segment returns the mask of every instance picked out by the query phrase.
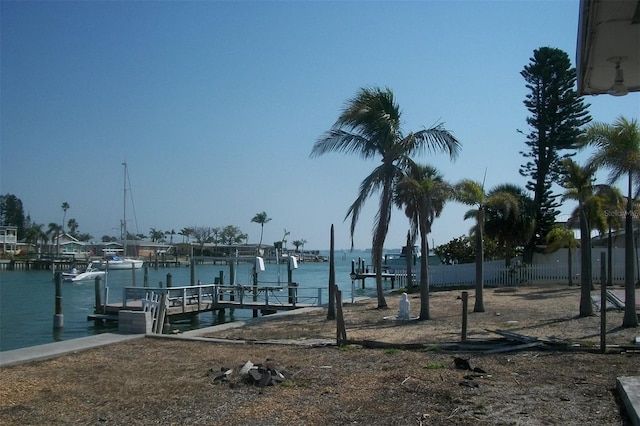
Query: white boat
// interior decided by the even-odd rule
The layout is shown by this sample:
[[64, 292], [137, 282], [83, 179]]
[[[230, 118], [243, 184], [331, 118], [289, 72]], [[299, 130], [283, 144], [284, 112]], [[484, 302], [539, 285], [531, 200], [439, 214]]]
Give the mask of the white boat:
[[99, 262], [97, 266], [99, 270], [103, 271], [110, 270], [125, 270], [138, 269], [142, 268], [144, 262], [143, 260], [128, 258], [122, 258], [116, 255], [107, 255], [104, 259]]
[[121, 257], [113, 253], [105, 253], [105, 258], [97, 264], [98, 269], [103, 270], [125, 270], [138, 269], [142, 268], [144, 261], [142, 260], [130, 258], [126, 257], [127, 249], [126, 208], [127, 189], [128, 175], [126, 162], [122, 163], [124, 170], [124, 193], [123, 212], [122, 227], [123, 247], [122, 251], [124, 256]]
[[[406, 259], [408, 251], [406, 246], [402, 246], [401, 253], [388, 253], [386, 256], [386, 260], [383, 261], [383, 266], [388, 272], [393, 273], [397, 271], [406, 271], [406, 265], [407, 259]], [[422, 255], [421, 250], [419, 246], [413, 246], [412, 255], [412, 267], [419, 268]], [[428, 263], [431, 266], [441, 265], [443, 263], [439, 256], [435, 254], [432, 250], [429, 250]]]
[[74, 268], [71, 270], [62, 274], [63, 281], [67, 281], [74, 282], [93, 279], [97, 277], [106, 275], [106, 271], [101, 271], [94, 267], [92, 262], [90, 262], [84, 272], [79, 272]]
[[[394, 273], [397, 270], [402, 271], [406, 271], [408, 248], [407, 250], [407, 246], [403, 246], [401, 252], [402, 253], [388, 253], [383, 261], [383, 268], [387, 268], [388, 272]], [[414, 266], [419, 264], [419, 260], [421, 256], [421, 252], [419, 246], [413, 246], [411, 253], [412, 257], [412, 265]]]

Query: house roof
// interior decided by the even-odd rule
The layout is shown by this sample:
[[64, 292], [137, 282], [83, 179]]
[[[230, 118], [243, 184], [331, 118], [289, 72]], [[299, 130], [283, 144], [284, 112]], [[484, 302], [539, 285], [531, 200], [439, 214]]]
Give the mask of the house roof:
[[623, 71], [624, 83], [629, 92], [640, 90], [640, 0], [580, 0], [576, 61], [578, 76], [578, 95], [590, 95], [607, 94], [614, 82], [616, 75], [616, 61], [620, 59], [620, 67]]

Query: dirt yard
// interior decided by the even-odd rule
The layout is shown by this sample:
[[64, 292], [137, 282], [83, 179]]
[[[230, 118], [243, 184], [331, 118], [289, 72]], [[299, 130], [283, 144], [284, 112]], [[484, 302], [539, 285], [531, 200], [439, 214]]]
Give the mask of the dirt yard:
[[[640, 329], [621, 329], [622, 312], [607, 311], [607, 354], [599, 354], [600, 315], [578, 319], [579, 288], [551, 285], [521, 287], [513, 291], [485, 289], [485, 313], [473, 313], [473, 290], [469, 291], [467, 343], [461, 346], [462, 304], [459, 291], [431, 293], [430, 321], [395, 321], [399, 295], [387, 295], [388, 310], [377, 310], [375, 299], [343, 305], [347, 338], [361, 343], [335, 347], [336, 322], [326, 320], [326, 310], [307, 310], [298, 314], [268, 317], [237, 328], [207, 332], [206, 339], [146, 338], [36, 363], [4, 368], [0, 372], [0, 425], [81, 424], [104, 425], [130, 424], [321, 425], [349, 424], [430, 425], [622, 425], [628, 422], [615, 388], [615, 377], [640, 374], [640, 355], [633, 343]], [[246, 384], [237, 372], [248, 361], [272, 365], [285, 376], [280, 384], [264, 387]], [[418, 316], [420, 305], [418, 296], [410, 295], [412, 316]], [[454, 358], [465, 359], [476, 371], [457, 369]], [[226, 369], [233, 370], [228, 380], [213, 380]], [[495, 331], [509, 331], [516, 341], [507, 340]], [[527, 343], [540, 346], [519, 350], [515, 346]]]

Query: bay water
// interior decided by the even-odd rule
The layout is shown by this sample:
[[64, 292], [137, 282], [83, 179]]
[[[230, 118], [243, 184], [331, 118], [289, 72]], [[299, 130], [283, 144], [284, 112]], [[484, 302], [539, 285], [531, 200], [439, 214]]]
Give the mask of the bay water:
[[[94, 280], [62, 283], [62, 295], [63, 329], [53, 330], [53, 318], [55, 311], [55, 286], [52, 271], [2, 271], [0, 273], [0, 351], [5, 351], [87, 336], [99, 333], [117, 331], [117, 326], [96, 326], [93, 321], [88, 321], [87, 316], [93, 313], [95, 298]], [[366, 289], [362, 290], [359, 284], [353, 287], [350, 279], [351, 261], [361, 256], [369, 264], [369, 252], [335, 252], [336, 283], [342, 292], [344, 301], [348, 302], [352, 296], [375, 295], [375, 280], [368, 280]], [[298, 283], [301, 288], [322, 288], [322, 303], [328, 303], [329, 262], [303, 262], [292, 273], [292, 281]], [[161, 282], [166, 286], [167, 274], [171, 274], [174, 287], [190, 285], [190, 267], [148, 268], [148, 285], [155, 288]], [[108, 302], [122, 302], [123, 287], [132, 285], [132, 272], [111, 270], [104, 281], [108, 289]], [[258, 286], [287, 285], [287, 264], [268, 263], [258, 277]], [[229, 267], [225, 265], [195, 265], [195, 280], [208, 285], [223, 271], [225, 284], [229, 284]], [[253, 283], [250, 265], [240, 263], [236, 268], [236, 283], [244, 285]], [[217, 316], [212, 313], [202, 313], [198, 327], [205, 327], [217, 324]], [[251, 319], [253, 311], [246, 309], [235, 309], [233, 320]], [[144, 271], [139, 269], [136, 273], [136, 286], [143, 287]], [[328, 256], [328, 252], [321, 252], [321, 255]], [[226, 322], [230, 320], [227, 312]]]

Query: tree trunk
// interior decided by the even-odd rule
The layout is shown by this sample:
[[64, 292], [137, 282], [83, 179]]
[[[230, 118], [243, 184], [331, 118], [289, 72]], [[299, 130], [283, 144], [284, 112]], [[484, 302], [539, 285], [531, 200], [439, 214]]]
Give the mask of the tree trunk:
[[638, 320], [635, 305], [634, 261], [633, 244], [634, 240], [633, 236], [632, 197], [632, 176], [629, 172], [628, 189], [628, 195], [625, 219], [625, 308], [622, 327], [638, 327]]
[[410, 233], [408, 230], [407, 235], [405, 252], [406, 258], [407, 286], [407, 292], [412, 294], [413, 290], [412, 264], [413, 258], [413, 242], [411, 239]]
[[383, 251], [390, 215], [392, 196], [391, 182], [385, 182], [382, 192], [380, 205], [379, 216], [373, 240], [373, 255], [374, 267], [376, 275], [376, 289], [378, 305], [378, 309], [388, 308], [383, 292], [382, 269]]
[[429, 282], [428, 259], [429, 248], [428, 243], [428, 234], [421, 226], [420, 234], [422, 255], [420, 261], [420, 297], [421, 305], [420, 309], [419, 320], [430, 320]]
[[476, 247], [475, 283], [475, 297], [474, 312], [484, 312], [483, 291], [483, 275], [484, 263], [483, 242], [484, 206], [480, 206], [478, 210], [478, 216], [476, 234], [476, 239], [475, 243]]
[[581, 200], [579, 203], [580, 225], [581, 231], [581, 292], [579, 314], [580, 317], [589, 316], [593, 314], [593, 306], [591, 300], [591, 289], [592, 285], [591, 274], [591, 247], [589, 227], [586, 215]]
[[335, 320], [336, 316], [335, 289], [335, 275], [334, 252], [334, 226], [332, 223], [330, 231], [330, 248], [329, 269], [328, 292], [329, 298], [327, 316], [327, 320]]
[[568, 280], [568, 284], [569, 286], [573, 286], [573, 281], [572, 274], [573, 276], [572, 267], [572, 249], [570, 245], [568, 248], [568, 276], [569, 274]]

